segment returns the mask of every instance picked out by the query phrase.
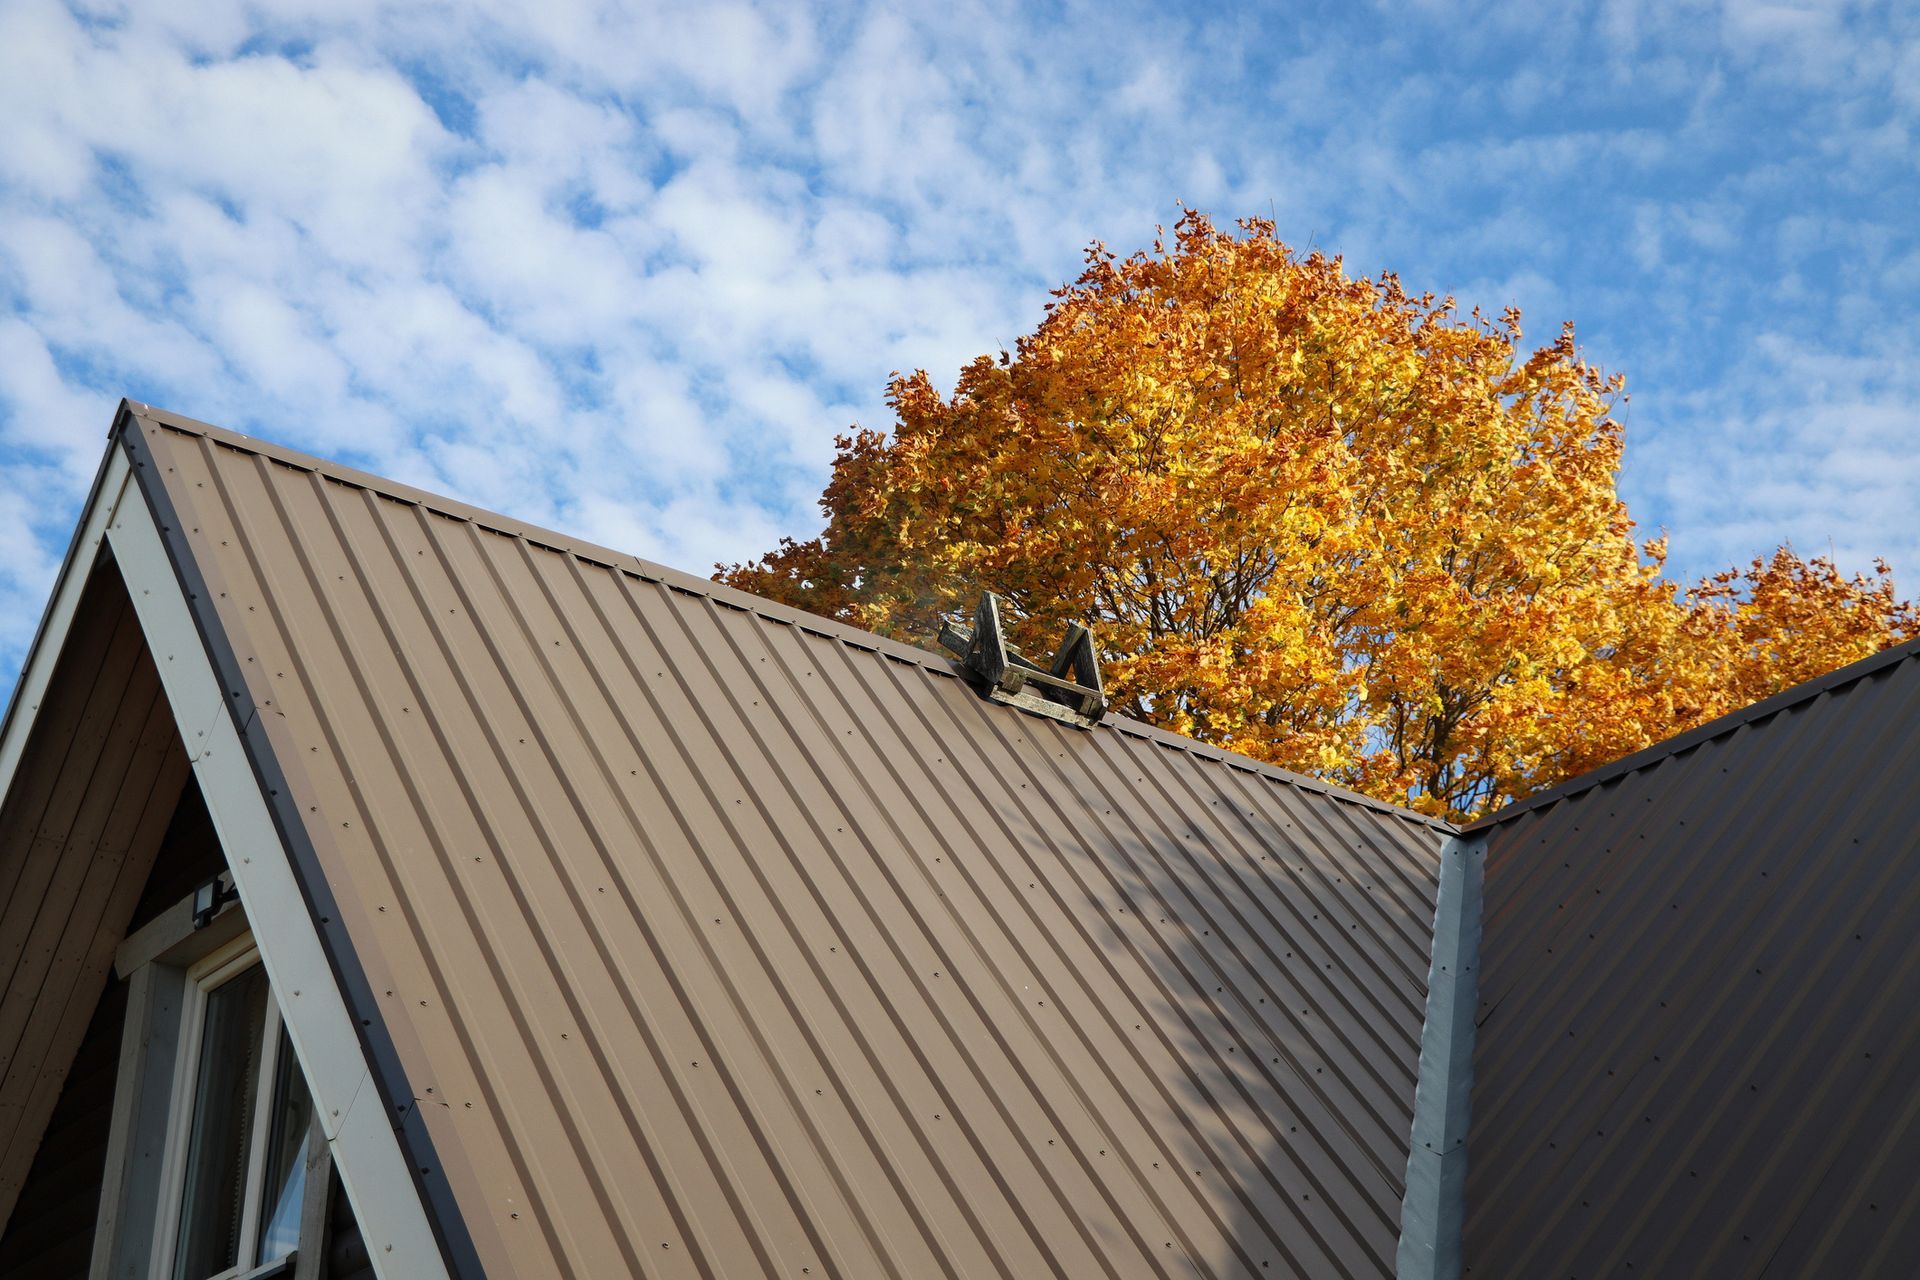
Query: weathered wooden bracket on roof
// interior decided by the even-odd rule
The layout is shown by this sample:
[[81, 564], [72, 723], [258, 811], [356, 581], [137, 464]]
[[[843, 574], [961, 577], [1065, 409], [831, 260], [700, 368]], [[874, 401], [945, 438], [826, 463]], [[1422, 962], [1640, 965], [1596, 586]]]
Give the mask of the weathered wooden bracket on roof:
[[1071, 623], [1050, 667], [1039, 666], [1006, 641], [1000, 617], [998, 596], [991, 592], [982, 593], [971, 630], [952, 621], [944, 620], [939, 638], [943, 646], [955, 654], [966, 671], [979, 680], [987, 697], [1082, 727], [1090, 727], [1102, 718], [1107, 707], [1092, 631], [1079, 623]]

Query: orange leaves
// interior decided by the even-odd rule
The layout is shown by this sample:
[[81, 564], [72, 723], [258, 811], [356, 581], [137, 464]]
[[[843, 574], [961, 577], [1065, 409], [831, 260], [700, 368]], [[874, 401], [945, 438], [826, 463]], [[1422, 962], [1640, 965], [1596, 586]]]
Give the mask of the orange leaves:
[[1696, 698], [1720, 711], [1732, 710], [1877, 652], [1888, 645], [1920, 635], [1920, 610], [1897, 596], [1888, 565], [1877, 561], [1873, 575], [1843, 575], [1829, 557], [1804, 559], [1785, 546], [1768, 559], [1757, 558], [1743, 571], [1728, 570], [1693, 587], [1686, 595], [1692, 607], [1692, 641], [1716, 668]]
[[1192, 210], [1150, 251], [1121, 258], [1093, 245], [1081, 278], [1056, 293], [1043, 322], [1006, 357], [975, 359], [944, 398], [922, 371], [891, 379], [892, 432], [845, 436], [822, 502], [826, 531], [724, 574], [734, 585], [920, 640], [987, 587], [1012, 600], [1026, 642], [1044, 648], [1071, 617], [1096, 622], [1110, 692], [1129, 714], [1436, 813], [1463, 817], [1611, 759], [1916, 631], [1916, 617], [1886, 577], [1845, 579], [1828, 562], [1781, 555], [1680, 594], [1661, 575], [1664, 543], [1639, 547], [1614, 485], [1624, 438], [1610, 411], [1624, 384], [1580, 362], [1570, 326], [1543, 349], [1521, 353], [1518, 312], [1461, 318], [1450, 299], [1410, 295], [1396, 278], [1350, 279], [1336, 258], [1296, 255], [1259, 219], [1226, 233]]

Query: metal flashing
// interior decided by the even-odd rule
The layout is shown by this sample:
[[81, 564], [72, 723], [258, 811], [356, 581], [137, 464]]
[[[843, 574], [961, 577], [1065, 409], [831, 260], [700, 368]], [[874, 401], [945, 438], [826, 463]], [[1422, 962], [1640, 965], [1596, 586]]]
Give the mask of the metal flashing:
[[1454, 1280], [1461, 1274], [1467, 1141], [1471, 1110], [1478, 958], [1482, 926], [1482, 900], [1486, 838], [1452, 837], [1442, 848], [1432, 950], [1397, 1258], [1399, 1280]]

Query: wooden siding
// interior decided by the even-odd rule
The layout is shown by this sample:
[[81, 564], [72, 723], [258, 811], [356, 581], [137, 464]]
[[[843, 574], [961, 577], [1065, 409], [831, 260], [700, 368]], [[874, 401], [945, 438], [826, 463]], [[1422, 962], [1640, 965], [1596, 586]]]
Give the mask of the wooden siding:
[[127, 928], [130, 934], [187, 898], [198, 886], [227, 868], [226, 860], [196, 779], [189, 776], [165, 835], [151, 874]]
[[0, 1275], [9, 1280], [53, 1280], [84, 1275], [90, 1262], [105, 1161], [128, 990], [125, 981], [111, 981], [101, 995], [52, 1114], [4, 1235], [0, 1235]]
[[0, 1224], [7, 1223], [110, 974], [114, 950], [126, 931], [190, 766], [118, 572], [108, 563], [93, 571], [0, 812]]

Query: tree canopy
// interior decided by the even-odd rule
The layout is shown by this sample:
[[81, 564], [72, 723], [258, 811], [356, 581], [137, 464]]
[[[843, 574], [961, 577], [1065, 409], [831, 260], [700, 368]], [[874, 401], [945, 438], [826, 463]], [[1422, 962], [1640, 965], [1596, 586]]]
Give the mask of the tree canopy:
[[1569, 325], [1548, 345], [1526, 352], [1518, 312], [1460, 314], [1452, 299], [1409, 293], [1395, 276], [1351, 278], [1339, 258], [1293, 252], [1262, 219], [1227, 230], [1189, 209], [1168, 238], [1123, 260], [1099, 245], [1014, 352], [976, 358], [944, 397], [923, 371], [891, 379], [892, 430], [840, 437], [820, 534], [721, 572], [733, 584], [882, 632], [923, 640], [990, 588], [1016, 606], [1018, 637], [1047, 652], [1069, 618], [1095, 624], [1108, 688], [1124, 713], [1428, 812], [1463, 818], [1546, 786], [1920, 632], [1914, 607], [1898, 597], [1886, 566], [1856, 577], [1787, 549], [1688, 587], [1665, 576], [1663, 539], [1640, 541], [1616, 486], [1624, 435], [1613, 413], [1624, 384], [1582, 361]]

